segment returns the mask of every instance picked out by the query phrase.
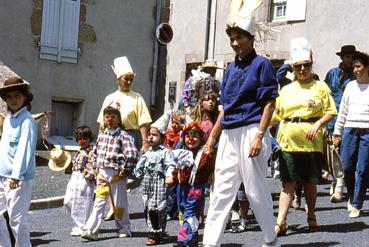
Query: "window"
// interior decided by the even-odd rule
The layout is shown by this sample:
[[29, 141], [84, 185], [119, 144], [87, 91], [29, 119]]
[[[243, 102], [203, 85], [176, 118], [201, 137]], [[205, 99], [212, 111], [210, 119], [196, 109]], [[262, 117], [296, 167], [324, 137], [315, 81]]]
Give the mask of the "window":
[[60, 62], [77, 63], [79, 49], [78, 48], [78, 41], [80, 6], [80, 0], [43, 0], [42, 25], [41, 29], [40, 52], [40, 58]]
[[268, 21], [282, 21], [293, 22], [304, 21], [306, 17], [306, 0], [271, 0], [270, 10], [269, 17]]
[[287, 2], [285, 1], [282, 2], [274, 3], [274, 14], [273, 19], [276, 19], [285, 18], [286, 16]]

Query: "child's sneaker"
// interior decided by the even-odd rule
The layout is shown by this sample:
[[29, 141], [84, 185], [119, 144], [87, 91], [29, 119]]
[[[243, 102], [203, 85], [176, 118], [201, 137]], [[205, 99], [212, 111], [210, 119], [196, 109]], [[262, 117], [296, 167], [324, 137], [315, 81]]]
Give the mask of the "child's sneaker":
[[130, 235], [125, 233], [120, 233], [116, 236], [119, 238], [126, 238], [130, 237]]
[[98, 235], [97, 233], [93, 233], [90, 231], [84, 231], [81, 236], [81, 238], [86, 239], [91, 241], [95, 241], [98, 240]]

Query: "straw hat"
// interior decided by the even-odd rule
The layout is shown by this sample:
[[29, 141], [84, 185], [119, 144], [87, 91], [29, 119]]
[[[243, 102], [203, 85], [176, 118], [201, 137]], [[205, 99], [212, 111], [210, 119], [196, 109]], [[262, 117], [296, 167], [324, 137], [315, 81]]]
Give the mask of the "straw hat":
[[70, 153], [67, 151], [62, 150], [57, 148], [53, 148], [50, 152], [50, 159], [48, 165], [51, 170], [56, 171], [62, 171], [66, 169], [69, 165], [71, 161], [72, 158]]
[[118, 79], [123, 75], [127, 73], [131, 73], [134, 74], [133, 70], [126, 56], [122, 56], [124, 57], [119, 57], [114, 59], [113, 65], [111, 65], [111, 66], [113, 70], [116, 75], [117, 79]]

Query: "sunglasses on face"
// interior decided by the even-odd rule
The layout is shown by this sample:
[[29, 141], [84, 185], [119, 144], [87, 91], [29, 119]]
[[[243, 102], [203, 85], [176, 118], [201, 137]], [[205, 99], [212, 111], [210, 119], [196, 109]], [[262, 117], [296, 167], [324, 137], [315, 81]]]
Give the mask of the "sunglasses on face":
[[297, 70], [301, 70], [303, 66], [306, 70], [307, 69], [310, 68], [312, 64], [310, 63], [302, 63], [304, 64], [300, 64], [294, 65], [294, 68]]

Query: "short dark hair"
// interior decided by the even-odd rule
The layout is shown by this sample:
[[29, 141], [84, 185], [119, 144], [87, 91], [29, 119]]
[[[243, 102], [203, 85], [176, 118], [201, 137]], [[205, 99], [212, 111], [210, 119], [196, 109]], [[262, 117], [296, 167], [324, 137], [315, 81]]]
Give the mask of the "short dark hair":
[[103, 112], [103, 116], [110, 114], [113, 114], [117, 115], [119, 123], [119, 127], [123, 129], [124, 129], [124, 126], [123, 125], [120, 111], [118, 109], [111, 106], [106, 106], [108, 107], [104, 108]]
[[254, 37], [254, 35], [253, 35], [249, 32], [240, 28], [235, 26], [236, 27], [227, 27], [226, 30], [227, 35], [230, 37], [231, 32], [234, 32], [232, 31], [239, 33], [239, 34], [247, 36], [249, 39], [253, 39]]
[[91, 142], [94, 138], [94, 136], [91, 130], [91, 128], [85, 125], [84, 125], [77, 127], [75, 134], [75, 138], [77, 142], [81, 137], [84, 138], [88, 138]]
[[366, 67], [369, 65], [369, 55], [365, 53], [364, 52], [356, 51], [354, 55], [353, 56], [352, 60], [357, 60], [361, 63]]

